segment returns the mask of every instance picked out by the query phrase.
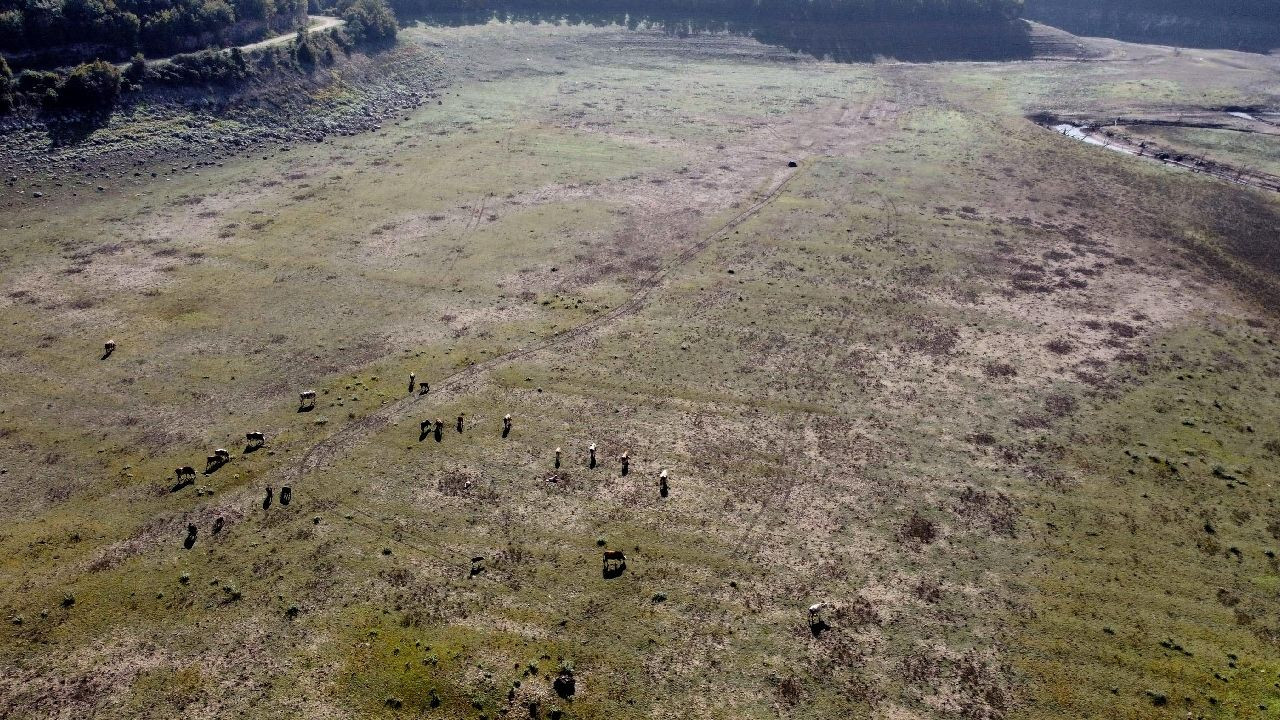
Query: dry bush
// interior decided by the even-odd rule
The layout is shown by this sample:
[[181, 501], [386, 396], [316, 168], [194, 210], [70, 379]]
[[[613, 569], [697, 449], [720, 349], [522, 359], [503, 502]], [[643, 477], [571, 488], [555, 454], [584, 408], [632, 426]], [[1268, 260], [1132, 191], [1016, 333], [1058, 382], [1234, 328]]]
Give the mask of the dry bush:
[[914, 511], [911, 517], [898, 529], [897, 538], [901, 543], [929, 544], [937, 538], [938, 529], [935, 523]]
[[472, 495], [475, 488], [473, 479], [458, 471], [445, 471], [438, 479], [438, 489], [442, 494], [453, 497], [468, 497]]
[[984, 365], [983, 370], [985, 376], [992, 379], [997, 379], [1013, 377], [1017, 376], [1017, 371], [1011, 364], [1000, 362], [989, 362]]
[[1076, 409], [1077, 401], [1073, 396], [1062, 394], [1048, 396], [1045, 401], [1046, 410], [1054, 417], [1062, 417], [1071, 413]]
[[919, 582], [913, 589], [913, 594], [917, 599], [934, 605], [942, 600], [942, 589], [940, 584], [935, 580], [928, 578], [922, 578]]
[[986, 525], [995, 533], [1008, 537], [1015, 537], [1018, 512], [1011, 499], [999, 492], [989, 492], [969, 487], [962, 490], [956, 512], [961, 518], [965, 519], [970, 528], [980, 525]]
[[802, 688], [798, 679], [793, 674], [789, 676], [775, 680], [775, 693], [781, 701], [789, 705], [793, 705], [799, 702], [802, 696]]
[[1133, 338], [1137, 336], [1139, 332], [1135, 327], [1125, 323], [1115, 321], [1108, 323], [1112, 333], [1121, 338]]
[[831, 616], [838, 625], [857, 627], [868, 625], [878, 625], [880, 621], [880, 616], [874, 604], [868, 599], [859, 595], [850, 604], [841, 606], [835, 609]]
[[1043, 429], [1049, 427], [1049, 420], [1044, 416], [1033, 414], [1026, 414], [1014, 418], [1013, 423], [1017, 427], [1023, 429]]
[[902, 675], [907, 682], [933, 685], [939, 676], [939, 669], [935, 658], [922, 653], [916, 652], [905, 657], [902, 661]]
[[982, 446], [989, 446], [994, 445], [997, 441], [993, 434], [983, 432], [979, 432], [975, 433], [972, 433], [965, 438], [972, 444]]
[[1074, 345], [1069, 340], [1062, 338], [1057, 338], [1048, 342], [1045, 347], [1050, 351], [1059, 355], [1064, 355], [1068, 354], [1074, 350]]
[[975, 651], [970, 651], [962, 659], [959, 665], [960, 710], [962, 716], [971, 720], [999, 720], [1005, 717], [1010, 705], [1010, 695], [1005, 689], [999, 672], [995, 670]]

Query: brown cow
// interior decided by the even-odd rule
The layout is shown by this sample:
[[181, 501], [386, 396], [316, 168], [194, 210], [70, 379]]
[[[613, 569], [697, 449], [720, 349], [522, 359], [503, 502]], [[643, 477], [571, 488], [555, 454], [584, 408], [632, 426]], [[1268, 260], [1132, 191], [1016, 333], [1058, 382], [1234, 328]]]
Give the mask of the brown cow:
[[626, 560], [624, 552], [620, 550], [609, 550], [607, 549], [603, 551], [603, 566], [606, 571], [610, 571], [612, 562], [612, 569], [619, 569], [625, 565]]

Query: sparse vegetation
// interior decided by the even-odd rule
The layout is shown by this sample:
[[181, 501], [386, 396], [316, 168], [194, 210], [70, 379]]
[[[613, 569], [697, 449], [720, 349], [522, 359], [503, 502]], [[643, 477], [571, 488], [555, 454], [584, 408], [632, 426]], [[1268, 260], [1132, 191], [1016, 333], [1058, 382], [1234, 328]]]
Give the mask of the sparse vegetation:
[[[1280, 215], [1275, 197], [1071, 141], [1025, 120], [1053, 103], [1105, 113], [1168, 105], [1160, 79], [1206, 105], [1275, 105], [1270, 59], [1080, 40], [1081, 62], [840, 65], [799, 56], [744, 38], [587, 26], [498, 24], [408, 28], [384, 55], [351, 52], [327, 31], [258, 54], [207, 53], [125, 69], [121, 78], [196, 105], [184, 114], [155, 116], [140, 102], [95, 128], [100, 155], [66, 135], [10, 134], [17, 144], [38, 136], [52, 161], [10, 162], [1, 197], [0, 490], [4, 496], [0, 554], [0, 716], [17, 717], [343, 716], [381, 718], [888, 718], [1267, 717], [1278, 706], [1275, 602], [1280, 544], [1272, 468], [1280, 454], [1278, 317], [1265, 292], [1277, 271], [1265, 241]], [[351, 133], [318, 113], [314, 135], [241, 144], [242, 118], [210, 106], [234, 94], [266, 107], [291, 98], [260, 91], [262, 78], [289, 78], [379, 130]], [[365, 117], [358, 73], [397, 63], [442, 80], [431, 97], [403, 96], [384, 117]], [[203, 163], [145, 144], [160, 129], [221, 153]], [[28, 71], [14, 77], [15, 92], [62, 98], [59, 77]], [[216, 447], [231, 451], [224, 467], [175, 488], [175, 468], [203, 463]], [[601, 565], [603, 550], [625, 550], [626, 569]], [[244, 448], [249, 430], [266, 433], [262, 449]], [[419, 424], [441, 417], [440, 442]], [[409, 394], [408, 373], [431, 389]]]

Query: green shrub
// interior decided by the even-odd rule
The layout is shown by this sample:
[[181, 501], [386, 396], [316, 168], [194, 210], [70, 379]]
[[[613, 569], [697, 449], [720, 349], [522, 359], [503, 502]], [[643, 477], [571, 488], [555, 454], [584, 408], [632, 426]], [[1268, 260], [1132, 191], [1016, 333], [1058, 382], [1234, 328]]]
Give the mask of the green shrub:
[[146, 72], [146, 61], [142, 53], [136, 53], [132, 58], [130, 63], [124, 72], [124, 77], [134, 84], [140, 84], [145, 76]]
[[177, 55], [166, 61], [152, 63], [148, 68], [146, 77], [150, 83], [177, 85], [200, 84], [229, 85], [242, 81], [251, 75], [252, 71], [248, 66], [242, 53], [236, 48], [230, 52], [206, 51], [198, 53]]
[[11, 70], [3, 56], [0, 56], [0, 112], [8, 112], [13, 109], [14, 105], [13, 93], [14, 87], [13, 75]]
[[384, 0], [344, 0], [338, 4], [338, 10], [347, 24], [345, 29], [356, 43], [378, 43], [392, 41], [396, 36], [398, 27], [395, 15]]
[[17, 93], [35, 96], [40, 96], [50, 89], [56, 89], [60, 82], [60, 78], [57, 73], [46, 71], [23, 70], [16, 76], [15, 85]]
[[118, 68], [113, 64], [98, 60], [77, 66], [66, 78], [59, 89], [59, 96], [62, 103], [69, 107], [92, 110], [104, 109], [112, 107], [120, 95], [122, 75]]
[[311, 45], [304, 40], [296, 45], [295, 56], [298, 62], [305, 67], [309, 67], [315, 64], [316, 60], [316, 55]]

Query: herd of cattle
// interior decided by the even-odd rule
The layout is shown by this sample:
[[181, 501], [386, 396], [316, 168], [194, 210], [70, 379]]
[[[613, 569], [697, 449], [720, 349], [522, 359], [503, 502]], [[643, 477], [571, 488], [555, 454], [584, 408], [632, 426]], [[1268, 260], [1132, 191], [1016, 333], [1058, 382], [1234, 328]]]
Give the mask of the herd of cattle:
[[[619, 572], [625, 567], [626, 557], [622, 550], [604, 549], [602, 553], [603, 565], [606, 574]], [[211, 474], [231, 460], [230, 451], [218, 447], [206, 459], [205, 475]], [[443, 419], [437, 418], [433, 420], [422, 420], [420, 424], [420, 440], [433, 433], [437, 441], [442, 441]], [[182, 466], [175, 469], [178, 484], [174, 491], [195, 481], [196, 470], [191, 466]], [[266, 446], [266, 435], [259, 431], [246, 432], [246, 453]], [[818, 627], [824, 624], [821, 617], [827, 603], [818, 603], [809, 607], [809, 623], [811, 627]], [[300, 410], [315, 408], [317, 393], [313, 389], [299, 392]], [[668, 471], [662, 468], [656, 480], [661, 498], [669, 495]], [[430, 391], [428, 382], [417, 383], [415, 372], [409, 375], [409, 392], [413, 393], [417, 388], [422, 395]], [[184, 547], [190, 549], [194, 546], [198, 531], [196, 525], [188, 525]], [[597, 468], [597, 446], [593, 443], [588, 446], [587, 466], [591, 469]], [[630, 469], [629, 453], [624, 451], [619, 458], [621, 476], [628, 476]], [[502, 438], [508, 437], [512, 429], [513, 419], [510, 413], [503, 417]], [[291, 486], [282, 486], [280, 497], [281, 506], [290, 504], [292, 497]], [[104, 345], [104, 360], [116, 350], [116, 341], [108, 340]], [[268, 508], [273, 500], [274, 489], [267, 485], [263, 508]], [[554, 451], [554, 467], [559, 470], [562, 460], [562, 448], [556, 447]], [[213, 533], [221, 532], [225, 520], [219, 516], [213, 524]], [[460, 433], [464, 431], [464, 414], [458, 414], [455, 429]]]

